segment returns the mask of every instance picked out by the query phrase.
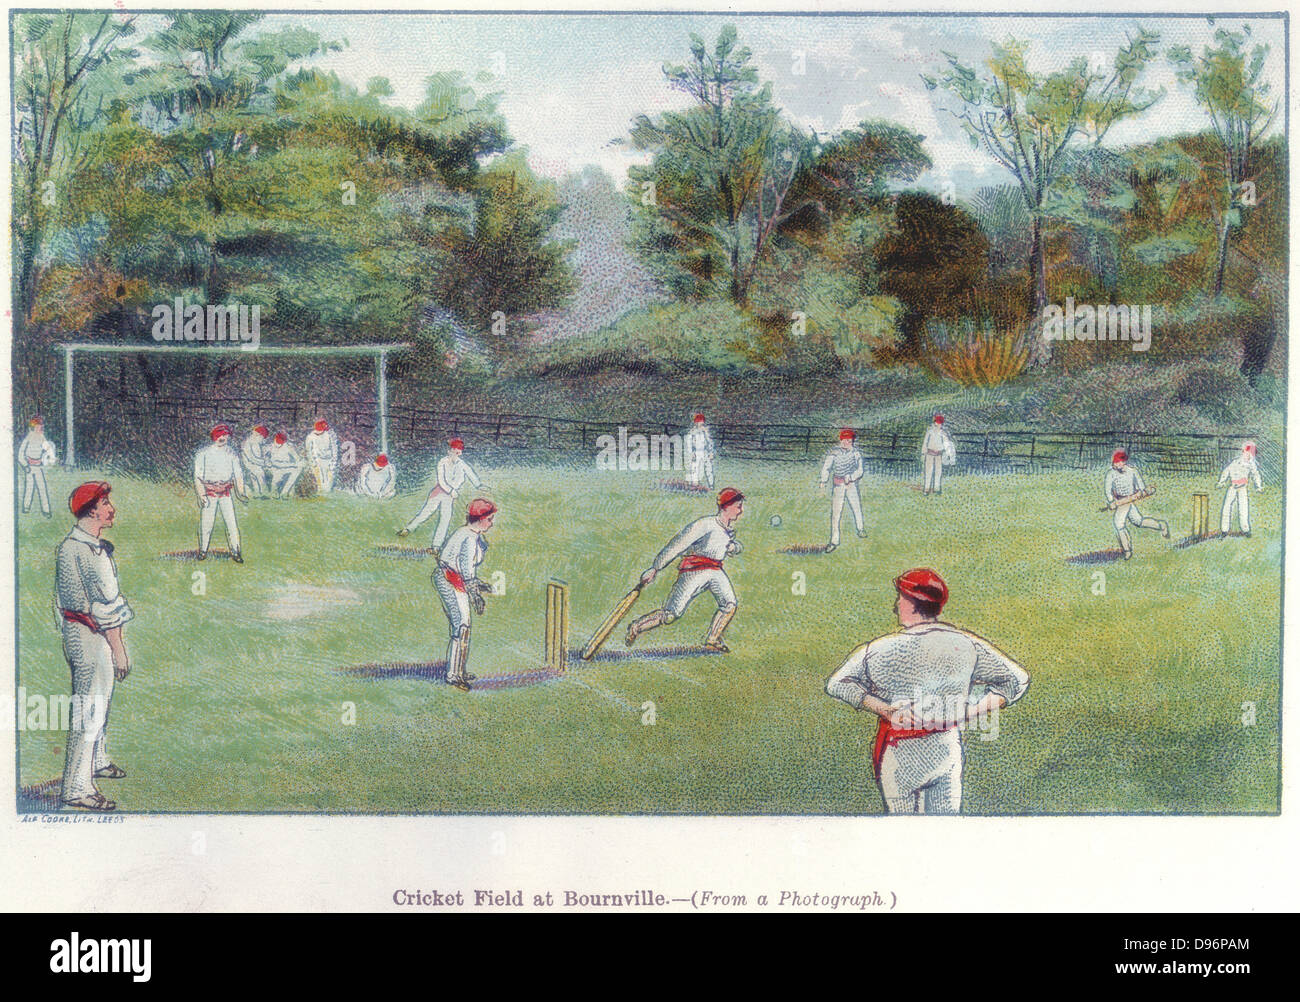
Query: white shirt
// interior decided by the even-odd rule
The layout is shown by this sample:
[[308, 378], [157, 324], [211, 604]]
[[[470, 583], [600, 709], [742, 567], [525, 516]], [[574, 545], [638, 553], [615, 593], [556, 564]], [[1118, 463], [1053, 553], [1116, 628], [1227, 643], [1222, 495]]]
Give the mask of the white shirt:
[[437, 463], [437, 477], [438, 485], [444, 493], [455, 496], [461, 487], [467, 479], [476, 487], [480, 486], [480, 480], [470, 466], [462, 458], [446, 455]]
[[1139, 472], [1131, 466], [1124, 465], [1121, 470], [1117, 470], [1113, 467], [1107, 471], [1103, 487], [1107, 504], [1142, 492], [1145, 488], [1144, 482]]
[[1253, 478], [1257, 489], [1262, 489], [1262, 481], [1254, 457], [1244, 452], [1226, 467], [1219, 478], [1218, 485], [1222, 486], [1225, 482], [1230, 480], [1234, 486], [1244, 486], [1248, 480]]
[[652, 566], [657, 573], [678, 558], [687, 555], [698, 555], [721, 561], [730, 553], [741, 553], [741, 545], [734, 535], [734, 531], [724, 527], [718, 517], [714, 515], [701, 518], [689, 524], [666, 545], [655, 558]]
[[476, 569], [483, 559], [488, 547], [487, 542], [480, 533], [474, 531], [466, 524], [452, 532], [440, 552], [439, 562], [450, 567], [458, 573], [466, 583], [476, 580]]
[[952, 447], [951, 440], [942, 425], [932, 424], [927, 430], [923, 438], [922, 451], [934, 454], [941, 454]]
[[305, 451], [308, 457], [319, 461], [328, 465], [337, 461], [338, 449], [337, 437], [332, 428], [322, 432], [313, 431], [307, 435], [305, 442]]
[[133, 613], [120, 591], [112, 544], [89, 534], [75, 525], [59, 546], [56, 556], [55, 595], [57, 608], [85, 614], [91, 617], [101, 630], [119, 627], [133, 618]]
[[714, 448], [710, 434], [705, 424], [694, 424], [687, 433], [685, 443], [689, 454], [713, 458]]
[[831, 449], [822, 466], [820, 477], [821, 483], [826, 483], [832, 474], [837, 478], [842, 479], [847, 483], [857, 482], [862, 478], [864, 469], [863, 458], [860, 452], [854, 445], [846, 449], [839, 447]]
[[35, 433], [29, 432], [21, 441], [18, 447], [17, 458], [19, 465], [25, 467], [54, 465], [57, 461], [53, 444], [42, 435], [40, 443], [36, 441]]
[[213, 444], [199, 451], [195, 456], [194, 473], [195, 478], [205, 483], [222, 483], [242, 481], [242, 470], [237, 456], [229, 446]]
[[961, 722], [970, 699], [972, 686], [984, 686], [1010, 704], [1021, 698], [1029, 685], [1029, 676], [1019, 665], [982, 638], [944, 622], [921, 623], [892, 634], [885, 635], [855, 649], [827, 682], [826, 693], [857, 708], [868, 693], [890, 705], [913, 704], [915, 713], [930, 722]]
[[356, 492], [361, 495], [378, 498], [392, 496], [395, 492], [395, 467], [390, 463], [381, 469], [372, 462], [363, 467], [357, 478], [356, 487]]
[[284, 444], [272, 445], [268, 453], [268, 465], [274, 469], [292, 469], [298, 467], [301, 463], [301, 458], [292, 445], [287, 440]]
[[261, 466], [266, 464], [266, 450], [267, 440], [256, 432], [251, 432], [241, 444], [241, 457], [245, 466]]

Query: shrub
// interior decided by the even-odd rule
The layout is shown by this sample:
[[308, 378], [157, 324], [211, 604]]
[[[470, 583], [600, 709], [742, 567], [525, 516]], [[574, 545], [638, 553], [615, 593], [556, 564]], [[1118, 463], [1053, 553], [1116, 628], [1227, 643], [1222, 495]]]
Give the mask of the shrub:
[[992, 387], [1016, 378], [1025, 369], [1029, 353], [1025, 328], [1010, 325], [998, 327], [988, 320], [978, 329], [972, 319], [964, 318], [953, 325], [941, 322], [933, 322], [927, 326], [922, 343], [922, 361], [932, 373], [965, 386]]

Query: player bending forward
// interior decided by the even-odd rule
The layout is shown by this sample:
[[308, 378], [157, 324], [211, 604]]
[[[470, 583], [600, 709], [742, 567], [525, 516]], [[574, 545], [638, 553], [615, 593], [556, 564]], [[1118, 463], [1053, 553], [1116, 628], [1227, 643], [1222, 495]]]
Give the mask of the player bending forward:
[[[825, 692], [855, 708], [871, 712], [879, 718], [872, 756], [875, 777], [889, 814], [959, 814], [962, 794], [963, 758], [960, 728], [1021, 698], [1029, 685], [1029, 676], [1013, 661], [982, 638], [937, 619], [950, 594], [942, 578], [927, 567], [907, 571], [894, 581], [898, 596], [894, 607], [901, 629], [857, 648], [828, 681]], [[970, 702], [973, 685], [987, 688], [976, 703]]]
[[744, 494], [733, 488], [726, 488], [718, 495], [718, 514], [702, 518], [688, 525], [662, 549], [640, 579], [641, 587], [645, 587], [672, 561], [681, 558], [678, 576], [670, 591], [663, 607], [636, 620], [629, 626], [625, 640], [629, 648], [641, 634], [679, 619], [694, 598], [707, 589], [718, 605], [704, 642], [705, 650], [730, 653], [721, 637], [737, 609], [737, 598], [722, 562], [728, 555], [741, 552], [741, 545], [735, 537], [734, 525], [743, 513]]
[[370, 463], [365, 465], [358, 475], [354, 492], [359, 496], [381, 500], [392, 498], [396, 491], [396, 469], [390, 463], [386, 454], [380, 454]]
[[438, 568], [432, 575], [432, 582], [448, 619], [450, 635], [447, 659], [447, 683], [462, 691], [469, 691], [475, 677], [467, 672], [471, 626], [471, 605], [475, 615], [482, 615], [485, 610], [484, 595], [491, 592], [490, 586], [477, 580], [477, 568], [485, 556], [488, 546], [485, 535], [492, 526], [497, 507], [491, 502], [478, 497], [469, 503], [466, 524], [451, 534], [441, 552]]
[[1229, 483], [1221, 514], [1221, 534], [1226, 537], [1231, 530], [1233, 507], [1237, 507], [1241, 531], [1246, 537], [1250, 537], [1250, 509], [1248, 491], [1248, 480], [1253, 479], [1257, 490], [1262, 492], [1262, 481], [1256, 462], [1256, 447], [1254, 442], [1245, 442], [1242, 447], [1241, 454], [1224, 469], [1218, 481], [1218, 487]]
[[1126, 560], [1132, 557], [1132, 541], [1126, 525], [1130, 522], [1139, 527], [1159, 531], [1165, 539], [1170, 535], [1167, 522], [1143, 516], [1137, 507], [1136, 501], [1148, 496], [1145, 484], [1137, 469], [1127, 464], [1128, 454], [1124, 449], [1114, 451], [1112, 458], [1112, 467], [1106, 474], [1103, 487], [1108, 509], [1114, 510], [1114, 527]]

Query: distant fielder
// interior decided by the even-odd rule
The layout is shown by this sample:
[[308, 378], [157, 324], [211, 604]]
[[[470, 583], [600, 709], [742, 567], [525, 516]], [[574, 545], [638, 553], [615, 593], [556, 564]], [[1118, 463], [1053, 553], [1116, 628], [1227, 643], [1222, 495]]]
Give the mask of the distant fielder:
[[[950, 594], [941, 576], [927, 568], [917, 568], [895, 578], [895, 612], [902, 630], [876, 639], [854, 650], [826, 684], [826, 693], [856, 709], [868, 711], [879, 718], [872, 756], [874, 774], [889, 814], [958, 814], [961, 808], [963, 768], [960, 728], [1019, 699], [1028, 687], [1029, 677], [1018, 664], [982, 638], [937, 619]], [[972, 705], [972, 686], [986, 687], [986, 693]]]
[[479, 498], [469, 502], [466, 525], [452, 533], [440, 555], [438, 569], [432, 574], [432, 581], [448, 620], [450, 636], [447, 659], [447, 683], [463, 691], [469, 691], [475, 676], [467, 672], [471, 627], [471, 606], [475, 616], [485, 612], [485, 595], [491, 592], [490, 586], [478, 580], [477, 571], [488, 549], [486, 533], [492, 526], [497, 508], [491, 501]]
[[232, 500], [232, 491], [242, 500], [247, 500], [244, 480], [239, 459], [229, 445], [232, 431], [226, 424], [218, 424], [211, 431], [212, 444], [196, 453], [194, 464], [194, 485], [200, 510], [199, 547], [198, 560], [205, 560], [218, 511], [222, 515], [232, 559], [237, 563], [243, 563], [240, 536]]
[[1237, 510], [1241, 531], [1245, 536], [1250, 537], [1250, 506], [1247, 483], [1253, 478], [1257, 491], [1262, 491], [1262, 481], [1256, 462], [1256, 447], [1254, 442], [1245, 442], [1242, 447], [1241, 454], [1224, 469], [1218, 481], [1218, 486], [1228, 484], [1221, 515], [1221, 532], [1225, 537], [1230, 532], [1234, 505]]
[[431, 548], [438, 551], [443, 545], [450, 527], [454, 503], [460, 489], [467, 479], [475, 488], [482, 487], [476, 472], [463, 460], [464, 442], [455, 437], [448, 442], [448, 453], [438, 462], [436, 471], [437, 483], [429, 493], [425, 503], [417, 515], [398, 531], [397, 536], [403, 538], [437, 512], [439, 519], [431, 541]]
[[923, 462], [923, 494], [942, 494], [943, 466], [954, 464], [956, 459], [955, 446], [944, 427], [944, 415], [935, 414], [931, 425], [924, 434], [921, 447]]
[[44, 436], [44, 421], [39, 415], [29, 420], [29, 432], [20, 442], [17, 452], [17, 462], [24, 474], [23, 513], [30, 513], [33, 497], [39, 498], [41, 509], [45, 517], [51, 517], [51, 510], [45, 474], [45, 468], [56, 464], [57, 460], [54, 445]]
[[734, 526], [743, 513], [744, 494], [733, 488], [726, 488], [718, 494], [716, 514], [698, 519], [685, 527], [655, 557], [652, 566], [641, 575], [640, 583], [643, 588], [651, 583], [659, 572], [680, 557], [678, 576], [670, 591], [663, 607], [637, 619], [629, 626], [625, 640], [628, 647], [633, 646], [637, 637], [680, 618], [694, 598], [707, 590], [714, 596], [717, 608], [704, 642], [705, 650], [728, 653], [729, 649], [723, 641], [723, 635], [737, 608], [737, 597], [723, 566], [726, 556], [741, 553], [741, 544], [735, 537]]
[[359, 496], [381, 500], [392, 498], [396, 492], [396, 469], [390, 462], [386, 454], [380, 454], [370, 463], [363, 466], [356, 480], [355, 493]]
[[864, 471], [863, 457], [855, 445], [855, 433], [848, 428], [840, 430], [839, 444], [828, 453], [821, 469], [819, 489], [823, 488], [832, 480], [830, 541], [825, 550], [828, 554], [838, 547], [840, 539], [840, 525], [844, 506], [846, 501], [852, 515], [858, 537], [865, 538], [866, 534], [864, 527], [859, 487]]
[[690, 464], [690, 482], [694, 485], [699, 485], [703, 481], [710, 490], [714, 485], [714, 445], [703, 414], [697, 412], [693, 418], [693, 423], [685, 438], [685, 445]]
[[257, 425], [241, 443], [240, 456], [247, 482], [259, 496], [265, 494], [268, 488], [267, 474], [269, 429], [265, 426]]
[[317, 420], [314, 424], [313, 431], [306, 436], [304, 452], [317, 484], [318, 492], [323, 495], [331, 493], [339, 462], [339, 445], [337, 436], [326, 420]]
[[1136, 502], [1150, 496], [1139, 471], [1127, 463], [1128, 453], [1120, 448], [1112, 455], [1112, 466], [1105, 475], [1103, 487], [1107, 510], [1113, 510], [1115, 531], [1126, 560], [1132, 557], [1132, 541], [1127, 527], [1130, 522], [1137, 527], [1159, 531], [1164, 538], [1168, 538], [1170, 533], [1166, 522], [1145, 516], [1138, 510]]

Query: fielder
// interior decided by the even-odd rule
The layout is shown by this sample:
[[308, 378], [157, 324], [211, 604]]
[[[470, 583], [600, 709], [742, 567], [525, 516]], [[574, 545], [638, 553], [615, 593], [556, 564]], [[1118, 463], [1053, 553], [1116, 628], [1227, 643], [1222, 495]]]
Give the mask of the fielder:
[[285, 434], [281, 432], [274, 435], [273, 444], [267, 455], [267, 465], [270, 491], [272, 495], [282, 498], [290, 496], [303, 470], [303, 461]]
[[1126, 561], [1132, 557], [1132, 543], [1127, 526], [1130, 522], [1139, 527], [1159, 531], [1164, 538], [1170, 538], [1167, 522], [1143, 516], [1138, 509], [1136, 503], [1124, 501], [1145, 491], [1146, 487], [1137, 468], [1127, 465], [1128, 453], [1121, 448], [1112, 455], [1112, 467], [1106, 473], [1103, 486], [1107, 507], [1114, 509], [1114, 527]]
[[487, 499], [477, 498], [469, 503], [466, 524], [452, 533], [440, 555], [438, 569], [432, 574], [432, 582], [448, 619], [450, 635], [447, 659], [447, 683], [462, 691], [469, 691], [475, 676], [467, 672], [471, 627], [471, 605], [475, 616], [482, 615], [485, 610], [484, 595], [491, 592], [490, 586], [478, 580], [477, 571], [489, 546], [485, 534], [492, 526], [497, 507]]
[[1257, 491], [1262, 491], [1262, 481], [1256, 462], [1256, 447], [1254, 442], [1245, 442], [1242, 447], [1241, 454], [1224, 469], [1217, 485], [1229, 484], [1224, 500], [1221, 517], [1221, 534], [1226, 537], [1231, 530], [1233, 507], [1237, 508], [1241, 532], [1247, 537], [1251, 536], [1248, 481], [1253, 478]]
[[339, 443], [336, 435], [325, 420], [316, 420], [313, 431], [306, 436], [304, 452], [317, 484], [318, 492], [323, 495], [331, 492], [339, 461]]
[[690, 461], [690, 483], [698, 486], [703, 479], [710, 491], [714, 485], [713, 463], [714, 459], [714, 446], [703, 413], [695, 413], [692, 426], [685, 436], [685, 445]]
[[624, 642], [631, 648], [639, 635], [679, 619], [694, 598], [707, 589], [713, 596], [718, 606], [704, 641], [704, 649], [726, 654], [730, 650], [723, 641], [723, 634], [737, 609], [737, 597], [723, 566], [726, 556], [741, 553], [741, 544], [735, 537], [734, 525], [743, 513], [744, 494], [731, 487], [722, 490], [717, 499], [718, 513], [694, 521], [681, 530], [655, 557], [652, 566], [641, 575], [640, 582], [643, 588], [652, 582], [660, 571], [680, 557], [678, 576], [670, 591], [663, 607], [637, 619], [628, 628]]
[[390, 463], [386, 454], [380, 454], [370, 463], [365, 465], [358, 475], [354, 491], [358, 496], [380, 500], [392, 498], [396, 492], [396, 469]]
[[954, 464], [956, 457], [955, 446], [944, 427], [944, 415], [935, 414], [931, 425], [926, 431], [922, 441], [921, 449], [923, 457], [923, 494], [942, 494], [942, 486], [943, 466]]
[[[898, 595], [894, 608], [902, 631], [883, 636], [857, 648], [826, 683], [826, 693], [856, 708], [879, 716], [872, 757], [873, 769], [888, 814], [959, 814], [962, 794], [963, 754], [960, 731], [965, 725], [1018, 700], [1028, 688], [1029, 676], [1011, 659], [981, 638], [937, 619], [948, 598], [948, 588], [940, 576], [928, 568], [908, 570], [894, 581]], [[980, 700], [971, 703], [972, 686], [987, 687]]]
[[240, 535], [236, 521], [232, 498], [232, 491], [242, 500], [246, 501], [246, 490], [239, 458], [229, 446], [232, 431], [226, 424], [218, 424], [211, 431], [212, 444], [196, 453], [194, 465], [194, 484], [200, 511], [199, 544], [198, 560], [205, 560], [218, 511], [222, 515], [232, 560], [243, 564], [240, 545]]
[[437, 484], [430, 492], [420, 512], [397, 533], [398, 538], [403, 538], [431, 517], [436, 510], [440, 516], [432, 538], [431, 549], [439, 551], [447, 537], [455, 500], [466, 479], [476, 488], [481, 487], [481, 482], [473, 470], [462, 458], [464, 443], [460, 438], [454, 438], [448, 442], [449, 451], [437, 464]]
[[117, 806], [99, 791], [94, 780], [125, 778], [126, 772], [110, 760], [107, 750], [108, 715], [115, 683], [126, 679], [131, 667], [123, 636], [123, 627], [134, 615], [120, 590], [112, 543], [102, 538], [102, 530], [114, 525], [115, 509], [109, 500], [110, 486], [107, 482], [89, 482], [76, 487], [69, 499], [69, 507], [77, 521], [56, 551], [55, 598], [64, 654], [70, 667], [73, 694], [60, 799], [65, 805], [98, 811], [111, 811]]
[[29, 432], [19, 443], [17, 454], [18, 465], [24, 471], [23, 514], [30, 512], [34, 495], [39, 498], [42, 512], [45, 517], [51, 517], [51, 510], [44, 468], [57, 464], [57, 459], [53, 444], [45, 438], [43, 418], [36, 416], [29, 421]]
[[268, 470], [267, 443], [269, 432], [267, 426], [257, 425], [241, 444], [240, 459], [248, 481], [258, 496], [266, 493], [268, 484], [267, 477]]
[[824, 551], [828, 553], [836, 549], [840, 540], [840, 524], [844, 505], [847, 500], [859, 538], [866, 538], [858, 483], [864, 474], [864, 462], [860, 451], [855, 448], [855, 432], [846, 428], [839, 433], [839, 444], [827, 454], [820, 473], [819, 489], [824, 488], [829, 480], [833, 479], [831, 498], [831, 530], [830, 541]]

